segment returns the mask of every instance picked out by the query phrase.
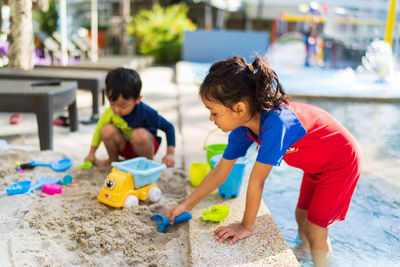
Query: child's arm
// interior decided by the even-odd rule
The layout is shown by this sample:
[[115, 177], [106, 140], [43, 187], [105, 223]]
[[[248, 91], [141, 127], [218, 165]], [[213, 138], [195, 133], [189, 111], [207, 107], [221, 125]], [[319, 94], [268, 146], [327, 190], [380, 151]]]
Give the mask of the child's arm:
[[101, 132], [104, 126], [112, 122], [112, 118], [114, 114], [110, 108], [106, 108], [105, 110], [99, 119], [97, 123], [95, 131], [93, 135], [90, 150], [88, 154], [85, 158], [84, 160], [85, 162], [89, 160], [91, 160], [94, 164], [95, 162], [95, 153], [97, 149], [101, 142]]
[[168, 216], [170, 219], [170, 223], [173, 224], [175, 217], [186, 211], [189, 211], [195, 206], [204, 198], [222, 184], [228, 176], [236, 161], [237, 160], [227, 160], [222, 158], [218, 165], [212, 170], [209, 173], [204, 179], [203, 181], [191, 195], [184, 201], [180, 204], [169, 209]]
[[262, 197], [263, 190], [265, 181], [269, 174], [272, 168], [272, 165], [264, 164], [257, 161], [254, 165], [249, 181], [246, 198], [246, 203], [244, 215], [241, 223], [233, 224], [226, 226], [220, 227], [216, 229], [215, 234], [217, 238], [220, 242], [224, 242], [227, 238], [232, 237], [231, 244], [233, 244], [237, 241], [241, 239], [245, 238], [251, 235], [256, 217], [258, 212]]
[[157, 128], [165, 132], [167, 141], [167, 150], [166, 155], [162, 158], [162, 162], [166, 164], [168, 168], [169, 167], [174, 167], [175, 163], [175, 133], [174, 126], [168, 121], [160, 115], [156, 113], [156, 114], [158, 118]]

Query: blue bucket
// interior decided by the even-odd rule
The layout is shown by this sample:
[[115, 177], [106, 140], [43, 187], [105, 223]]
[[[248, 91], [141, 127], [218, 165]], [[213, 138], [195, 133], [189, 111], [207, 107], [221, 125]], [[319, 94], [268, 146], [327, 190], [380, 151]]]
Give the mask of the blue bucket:
[[[241, 157], [236, 160], [235, 164], [227, 178], [223, 184], [218, 188], [218, 192], [221, 197], [230, 198], [235, 198], [239, 196], [241, 185], [242, 185], [243, 177], [246, 165], [248, 161], [246, 157]], [[217, 155], [213, 156], [210, 161], [215, 166], [218, 164], [222, 157], [222, 153]]]

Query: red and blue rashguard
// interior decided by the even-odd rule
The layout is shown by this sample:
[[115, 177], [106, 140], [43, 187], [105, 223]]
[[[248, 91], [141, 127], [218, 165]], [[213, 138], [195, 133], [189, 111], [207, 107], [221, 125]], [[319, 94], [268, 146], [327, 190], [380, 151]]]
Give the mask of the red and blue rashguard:
[[282, 159], [290, 166], [302, 169], [304, 173], [297, 208], [307, 210], [307, 219], [313, 223], [322, 227], [327, 227], [337, 221], [344, 220], [356, 185], [361, 172], [361, 155], [359, 147], [356, 141], [349, 131], [327, 112], [322, 109], [312, 105], [294, 102], [290, 102], [288, 106], [281, 105], [279, 109], [261, 113], [259, 136], [255, 136], [247, 127], [239, 127], [230, 133], [228, 145], [223, 155], [224, 159], [233, 159], [245, 155], [247, 150], [254, 140], [260, 145], [257, 157], [258, 162], [275, 166], [279, 166]]

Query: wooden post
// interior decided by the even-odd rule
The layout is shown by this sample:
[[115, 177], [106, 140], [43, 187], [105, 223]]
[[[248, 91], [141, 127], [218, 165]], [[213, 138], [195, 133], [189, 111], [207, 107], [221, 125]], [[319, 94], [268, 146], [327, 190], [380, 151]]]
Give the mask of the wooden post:
[[68, 65], [68, 59], [67, 40], [67, 22], [66, 18], [67, 8], [66, 0], [60, 0], [60, 23], [61, 43], [61, 64], [64, 66]]
[[91, 61], [93, 62], [97, 62], [98, 60], [98, 15], [97, 0], [91, 0]]

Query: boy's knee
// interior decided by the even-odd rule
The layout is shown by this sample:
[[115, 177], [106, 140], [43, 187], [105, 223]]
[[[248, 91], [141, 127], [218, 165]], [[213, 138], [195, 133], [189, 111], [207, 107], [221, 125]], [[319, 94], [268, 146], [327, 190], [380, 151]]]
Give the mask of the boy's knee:
[[144, 128], [137, 128], [132, 131], [132, 133], [131, 142], [138, 143], [143, 143], [151, 141], [152, 135], [149, 131]]
[[118, 130], [115, 126], [111, 124], [106, 124], [102, 129], [101, 134], [102, 140], [107, 140], [113, 138]]

